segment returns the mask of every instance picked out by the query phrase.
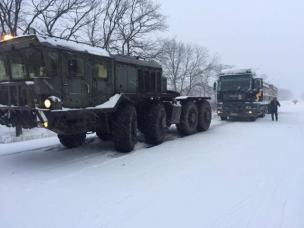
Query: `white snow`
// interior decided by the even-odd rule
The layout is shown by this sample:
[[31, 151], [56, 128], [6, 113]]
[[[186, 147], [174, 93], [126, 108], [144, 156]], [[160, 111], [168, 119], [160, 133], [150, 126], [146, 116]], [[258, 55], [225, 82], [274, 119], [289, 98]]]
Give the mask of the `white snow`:
[[300, 228], [304, 227], [303, 206], [304, 190], [304, 140], [304, 103], [296, 105], [283, 102], [279, 122], [271, 122], [269, 116], [256, 122], [226, 122], [214, 121], [210, 130], [206, 132], [187, 137], [179, 138], [175, 130], [171, 130], [166, 142], [156, 147], [149, 148], [142, 142], [138, 144], [135, 151], [129, 154], [120, 154], [115, 152], [111, 143], [102, 143], [95, 137], [88, 139], [89, 143], [80, 148], [71, 150], [64, 149], [55, 137], [28, 142], [0, 145], [0, 227], [8, 228], [65, 227], [82, 228], [166, 228], [170, 227], [179, 228], [191, 227], [210, 228], [218, 227], [249, 228]]
[[[53, 134], [51, 131], [41, 128], [27, 129], [23, 129], [23, 133], [20, 137], [16, 137], [16, 135], [15, 128], [10, 128], [0, 125], [0, 144], [7, 143], [19, 142], [23, 141], [36, 139], [54, 136], [54, 132]], [[0, 153], [1, 155], [1, 150]], [[1, 149], [1, 145], [0, 147]]]
[[102, 104], [95, 106], [97, 107], [91, 107], [86, 109], [106, 109], [115, 108], [115, 107], [117, 103], [120, 99], [121, 98], [121, 94], [115, 94], [115, 95], [111, 97], [108, 101]]
[[51, 97], [47, 97], [52, 101], [55, 102], [61, 102], [61, 99], [59, 97], [53, 96], [49, 96]]
[[34, 81], [25, 81], [25, 84], [28, 85], [34, 85]]
[[98, 47], [94, 47], [86, 44], [74, 42], [75, 41], [68, 41], [63, 39], [51, 37], [39, 36], [37, 34], [37, 39], [42, 43], [47, 43], [55, 47], [65, 47], [70, 49], [76, 51], [86, 52], [94, 55], [106, 57], [110, 57], [109, 53], [104, 49]]
[[244, 74], [249, 73], [253, 73], [255, 72], [251, 69], [240, 69], [237, 68], [233, 69], [229, 69], [223, 70], [221, 71], [221, 75], [233, 75]]

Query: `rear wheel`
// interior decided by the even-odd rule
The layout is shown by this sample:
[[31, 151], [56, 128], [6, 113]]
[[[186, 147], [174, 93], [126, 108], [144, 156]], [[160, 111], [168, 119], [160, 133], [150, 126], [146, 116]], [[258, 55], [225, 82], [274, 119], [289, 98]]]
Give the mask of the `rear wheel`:
[[212, 115], [211, 108], [211, 107], [209, 103], [210, 102], [204, 101], [197, 105], [198, 107], [198, 131], [207, 131], [209, 129], [211, 122]]
[[158, 103], [159, 104], [152, 104], [148, 110], [148, 111], [145, 117], [145, 128], [144, 133], [145, 139], [147, 143], [155, 145], [159, 144], [163, 142], [165, 137], [167, 127], [166, 112], [165, 108], [162, 104]]
[[80, 146], [84, 144], [86, 138], [86, 134], [84, 133], [80, 134], [70, 135], [58, 135], [58, 137], [62, 145], [68, 148], [75, 148]]
[[189, 135], [193, 134], [197, 132], [198, 124], [198, 110], [197, 106], [193, 102], [189, 101], [182, 105], [182, 110], [179, 124], [177, 124], [177, 128], [179, 132], [183, 135]]
[[137, 141], [137, 116], [135, 107], [132, 105], [128, 105], [126, 104], [119, 108], [116, 113], [115, 116], [113, 123], [113, 139], [115, 147], [117, 151], [127, 153], [132, 151]]
[[227, 117], [226, 116], [222, 116], [219, 118], [223, 121], [227, 120]]

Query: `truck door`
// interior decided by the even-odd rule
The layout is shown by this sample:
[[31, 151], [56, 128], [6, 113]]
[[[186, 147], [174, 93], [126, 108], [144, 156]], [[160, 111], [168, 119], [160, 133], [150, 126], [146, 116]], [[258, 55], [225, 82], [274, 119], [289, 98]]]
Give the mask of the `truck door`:
[[92, 78], [90, 74], [86, 74], [86, 58], [82, 56], [73, 53], [68, 53], [63, 56], [63, 82], [64, 106], [70, 108], [79, 108], [86, 107], [90, 106], [90, 101], [92, 82]]
[[113, 81], [112, 64], [111, 60], [100, 58], [94, 57], [96, 58], [90, 58], [88, 62], [88, 73], [91, 75], [92, 79], [92, 95], [91, 95], [93, 103], [93, 106], [99, 105], [109, 98], [109, 96], [113, 95]]
[[263, 101], [263, 79], [259, 78], [255, 78], [257, 79], [254, 79], [254, 88], [255, 88], [257, 92], [256, 93], [256, 101], [259, 102]]

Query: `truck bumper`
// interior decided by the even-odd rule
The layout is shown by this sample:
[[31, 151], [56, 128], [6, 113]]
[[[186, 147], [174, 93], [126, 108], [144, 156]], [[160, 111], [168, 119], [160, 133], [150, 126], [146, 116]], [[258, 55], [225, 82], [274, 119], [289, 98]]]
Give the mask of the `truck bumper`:
[[0, 107], [0, 124], [5, 126], [12, 127], [21, 126], [22, 128], [29, 129], [34, 128], [47, 121], [46, 117], [45, 117], [44, 113], [36, 109], [33, 109], [25, 107]]
[[222, 117], [239, 118], [256, 118], [258, 117], [258, 113], [254, 111], [248, 111], [240, 112], [236, 113], [236, 112], [218, 111], [218, 116]]

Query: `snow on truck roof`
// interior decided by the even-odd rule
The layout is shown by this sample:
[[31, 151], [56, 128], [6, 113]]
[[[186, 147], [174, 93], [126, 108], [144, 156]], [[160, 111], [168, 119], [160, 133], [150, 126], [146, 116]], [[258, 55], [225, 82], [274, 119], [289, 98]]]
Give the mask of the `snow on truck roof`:
[[74, 41], [68, 41], [63, 39], [51, 37], [37, 36], [36, 36], [39, 42], [41, 43], [45, 43], [51, 46], [58, 47], [62, 47], [73, 50], [74, 51], [85, 52], [94, 55], [106, 57], [110, 57], [110, 54], [104, 49], [98, 47], [94, 47], [87, 44], [81, 43]]
[[82, 43], [75, 41], [70, 41], [59, 38], [54, 37], [50, 37], [38, 35], [25, 35], [21, 36], [15, 37], [9, 40], [0, 41], [0, 45], [2, 44], [6, 45], [6, 42], [12, 41], [17, 44], [30, 42], [33, 41], [37, 42], [43, 45], [48, 47], [61, 48], [68, 50], [86, 53], [98, 56], [106, 57], [114, 59], [118, 62], [126, 64], [139, 65], [145, 67], [149, 67], [161, 69], [161, 65], [154, 61], [148, 61], [140, 59], [136, 57], [130, 56], [115, 55], [111, 55], [108, 51], [102, 48], [98, 47], [94, 47], [88, 44]]
[[63, 48], [69, 50], [80, 52], [88, 53], [93, 55], [105, 57], [111, 57], [109, 53], [105, 49], [98, 47], [94, 47], [88, 44], [81, 43], [76, 41], [70, 41], [59, 38], [54, 37], [50, 37], [38, 35], [26, 35], [24, 36], [18, 36], [8, 40], [2, 41], [0, 43], [5, 43], [10, 41], [27, 40], [36, 40], [40, 43], [47, 46], [58, 48]]
[[248, 74], [255, 74], [255, 72], [251, 69], [225, 69], [227, 70], [222, 70], [220, 74], [222, 76], [229, 75], [233, 75]]

